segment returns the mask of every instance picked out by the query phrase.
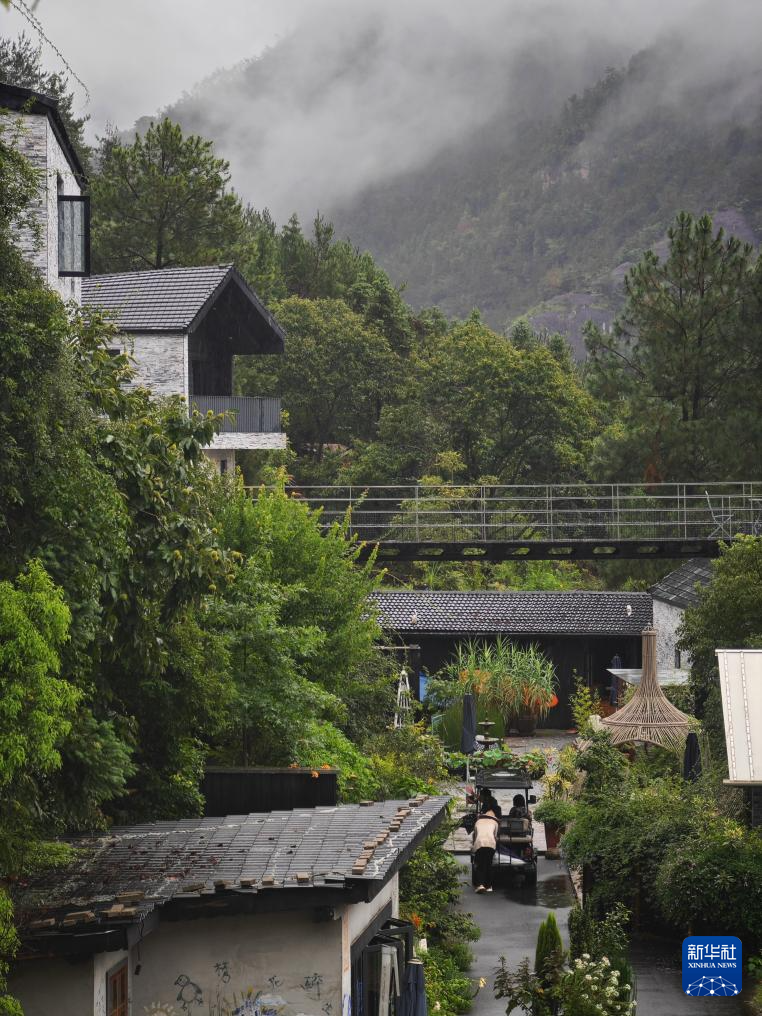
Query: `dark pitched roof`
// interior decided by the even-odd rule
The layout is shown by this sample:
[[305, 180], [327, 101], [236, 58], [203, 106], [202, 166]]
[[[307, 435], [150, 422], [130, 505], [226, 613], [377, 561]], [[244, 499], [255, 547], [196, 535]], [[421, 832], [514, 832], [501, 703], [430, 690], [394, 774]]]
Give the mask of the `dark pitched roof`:
[[282, 897], [283, 892], [302, 893], [312, 890], [304, 906], [319, 906], [338, 890], [347, 903], [353, 898], [369, 900], [398, 869], [419, 842], [443, 817], [449, 798], [420, 796], [410, 801], [398, 801], [162, 822], [115, 829], [106, 837], [81, 843], [87, 852], [73, 866], [42, 875], [16, 895], [16, 916], [26, 935], [53, 935], [73, 930], [96, 933], [116, 924], [140, 922], [157, 907], [188, 904], [196, 908], [211, 900], [217, 908], [226, 900], [241, 903], [240, 897]]
[[649, 593], [578, 591], [574, 592], [424, 591], [378, 591], [372, 595], [379, 613], [379, 622], [383, 628], [407, 633], [498, 634], [623, 634], [636, 636], [652, 623], [652, 601]]
[[651, 588], [651, 593], [654, 598], [681, 608], [695, 605], [698, 601], [698, 595], [696, 589], [697, 584], [702, 587], [708, 585], [712, 577], [712, 562], [707, 559], [696, 558], [690, 560], [677, 569], [669, 573]]
[[185, 332], [193, 330], [207, 315], [221, 296], [230, 287], [236, 288], [270, 333], [270, 338], [281, 352], [285, 335], [279, 325], [232, 264], [207, 266], [167, 268], [163, 269], [92, 276], [82, 280], [82, 304], [102, 309], [114, 318], [120, 330], [128, 333], [151, 332]]
[[86, 182], [86, 176], [78, 155], [69, 137], [67, 130], [59, 112], [57, 100], [51, 97], [26, 88], [0, 81], [0, 108], [17, 112], [27, 112], [46, 116], [74, 174], [82, 187]]

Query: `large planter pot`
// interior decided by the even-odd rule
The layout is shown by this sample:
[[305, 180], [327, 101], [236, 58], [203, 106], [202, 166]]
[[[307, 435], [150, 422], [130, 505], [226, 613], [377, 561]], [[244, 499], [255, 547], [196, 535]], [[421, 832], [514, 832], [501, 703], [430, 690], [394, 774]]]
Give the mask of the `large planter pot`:
[[519, 716], [516, 721], [516, 728], [519, 734], [527, 736], [535, 734], [537, 726], [538, 718], [536, 714], [525, 714]]
[[559, 847], [560, 839], [565, 830], [564, 826], [553, 823], [545, 823], [544, 824], [546, 842], [547, 849], [555, 850]]

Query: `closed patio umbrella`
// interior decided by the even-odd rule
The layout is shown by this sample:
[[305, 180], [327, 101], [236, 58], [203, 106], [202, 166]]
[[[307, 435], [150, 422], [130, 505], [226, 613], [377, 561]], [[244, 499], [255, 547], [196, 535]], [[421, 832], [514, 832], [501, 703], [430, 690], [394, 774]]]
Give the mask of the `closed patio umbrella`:
[[683, 761], [683, 776], [686, 781], [695, 781], [700, 775], [702, 770], [701, 753], [697, 736], [695, 732], [690, 732], [687, 737]]
[[462, 707], [463, 711], [461, 741], [460, 747], [463, 754], [469, 755], [473, 754], [476, 749], [476, 731], [477, 727], [476, 708], [473, 695], [470, 693], [466, 693], [463, 698], [463, 703]]
[[428, 1016], [428, 1009], [425, 985], [424, 970], [422, 960], [414, 959], [408, 963], [400, 1004], [399, 1016]]

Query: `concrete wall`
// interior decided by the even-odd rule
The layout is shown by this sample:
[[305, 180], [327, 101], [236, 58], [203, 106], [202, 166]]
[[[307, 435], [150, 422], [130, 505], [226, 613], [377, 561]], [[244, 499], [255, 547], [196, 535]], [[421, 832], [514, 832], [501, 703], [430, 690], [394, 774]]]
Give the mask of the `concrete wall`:
[[224, 460], [226, 464], [225, 472], [231, 474], [235, 473], [236, 463], [236, 457], [235, 450], [231, 449], [221, 449], [205, 448], [204, 455], [212, 462], [217, 473], [221, 473], [221, 464]]
[[213, 1016], [351, 1016], [351, 945], [391, 901], [393, 915], [398, 915], [398, 880], [396, 876], [370, 904], [353, 904], [339, 910], [334, 918], [317, 920], [314, 911], [243, 915], [163, 923], [129, 952], [106, 952], [71, 963], [61, 958], [18, 963], [10, 980], [10, 992], [22, 1001], [25, 1016], [107, 1016], [107, 975], [127, 957], [131, 1016], [182, 1016], [187, 1012]]
[[[1, 125], [17, 135], [12, 138], [14, 144], [40, 173], [40, 188], [37, 200], [29, 207], [39, 228], [39, 237], [30, 230], [22, 227], [17, 232], [17, 242], [27, 258], [41, 273], [50, 287], [56, 290], [64, 300], [73, 299], [81, 303], [81, 280], [77, 278], [58, 278], [58, 195], [81, 195], [81, 189], [58, 142], [46, 116], [39, 114], [3, 114], [0, 118]], [[5, 133], [6, 140], [11, 140], [11, 135]]]
[[[54, 1013], [58, 1016], [88, 1016], [96, 1011], [94, 1007], [95, 993], [93, 972], [94, 966], [92, 958], [84, 957], [81, 962], [71, 963], [64, 959], [27, 960], [16, 964], [9, 979], [9, 993], [22, 1001], [24, 1016], [50, 1016]], [[103, 986], [103, 1007], [96, 1016], [105, 1016], [105, 976]], [[110, 957], [116, 955], [107, 953], [102, 955]]]
[[680, 656], [679, 665], [676, 656], [677, 632], [682, 622], [684, 612], [681, 608], [654, 598], [653, 603], [653, 614], [654, 626], [657, 632], [657, 667], [673, 668], [678, 665], [684, 668], [689, 668], [691, 664], [690, 657], [686, 652], [682, 652]]
[[214, 1016], [341, 1016], [341, 923], [337, 920], [316, 922], [312, 912], [248, 915], [162, 924], [142, 942], [140, 975], [131, 977], [132, 1016], [178, 1016], [185, 1011]]
[[133, 385], [150, 388], [155, 396], [181, 395], [188, 398], [187, 337], [184, 333], [160, 333], [158, 334], [127, 334], [122, 337], [122, 345], [125, 350], [134, 360], [136, 374]]

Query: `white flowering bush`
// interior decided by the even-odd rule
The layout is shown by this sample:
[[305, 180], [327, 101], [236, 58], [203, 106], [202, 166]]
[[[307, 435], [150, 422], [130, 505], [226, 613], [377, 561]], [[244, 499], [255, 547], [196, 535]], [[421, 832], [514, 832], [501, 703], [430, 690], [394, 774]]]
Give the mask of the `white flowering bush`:
[[631, 985], [620, 983], [620, 972], [612, 967], [608, 958], [604, 956], [599, 960], [593, 959], [588, 953], [584, 953], [562, 971], [557, 988], [557, 997], [561, 1004], [561, 1011], [569, 1016], [634, 1016], [636, 1003], [629, 1000]]

